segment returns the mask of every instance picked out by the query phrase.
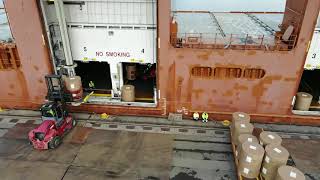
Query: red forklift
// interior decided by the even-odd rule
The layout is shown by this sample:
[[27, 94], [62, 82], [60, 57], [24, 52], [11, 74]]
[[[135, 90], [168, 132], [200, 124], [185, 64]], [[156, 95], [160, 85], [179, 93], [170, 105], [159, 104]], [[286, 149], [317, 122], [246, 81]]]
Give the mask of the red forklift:
[[71, 116], [67, 110], [66, 106], [66, 102], [73, 102], [72, 95], [66, 91], [65, 85], [61, 75], [46, 75], [45, 78], [48, 89], [48, 92], [46, 97], [47, 101], [40, 109], [41, 113], [42, 123], [36, 128], [30, 131], [28, 135], [30, 143], [36, 149], [42, 150], [47, 149], [53, 149], [57, 147], [61, 144], [63, 137], [71, 130], [75, 127], [77, 123], [75, 119]]

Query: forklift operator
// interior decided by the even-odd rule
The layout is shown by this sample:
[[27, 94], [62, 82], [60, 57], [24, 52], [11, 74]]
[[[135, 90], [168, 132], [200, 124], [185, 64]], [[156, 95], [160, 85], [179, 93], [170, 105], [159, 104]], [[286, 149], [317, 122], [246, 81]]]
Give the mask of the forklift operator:
[[63, 119], [61, 115], [59, 117], [59, 112], [57, 117], [56, 114], [54, 110], [53, 109], [49, 109], [51, 110], [44, 111], [42, 115], [43, 116], [45, 117], [54, 119], [56, 121], [56, 125], [59, 127], [60, 126]]
[[42, 112], [42, 116], [45, 117], [51, 118], [55, 118], [55, 113], [51, 108], [50, 110], [44, 111]]

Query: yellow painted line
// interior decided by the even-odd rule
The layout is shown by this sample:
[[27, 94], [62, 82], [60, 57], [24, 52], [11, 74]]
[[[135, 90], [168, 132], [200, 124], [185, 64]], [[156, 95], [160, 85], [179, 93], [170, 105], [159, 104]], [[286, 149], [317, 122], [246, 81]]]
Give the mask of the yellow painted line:
[[137, 100], [147, 101], [151, 101], [155, 99], [151, 98], [134, 98]]
[[311, 41], [309, 41], [307, 47], [306, 51], [308, 54], [310, 47]]
[[111, 97], [111, 94], [98, 94], [94, 93], [92, 96], [105, 97]]
[[83, 101], [83, 102], [87, 102], [90, 97], [90, 96], [94, 94], [93, 90], [92, 92], [85, 97]]

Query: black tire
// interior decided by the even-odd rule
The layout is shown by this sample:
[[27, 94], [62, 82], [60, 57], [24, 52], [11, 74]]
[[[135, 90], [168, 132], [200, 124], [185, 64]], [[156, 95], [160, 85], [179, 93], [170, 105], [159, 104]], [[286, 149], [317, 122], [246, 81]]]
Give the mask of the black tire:
[[59, 146], [61, 142], [61, 138], [58, 136], [55, 137], [50, 141], [48, 145], [49, 149], [53, 149]]
[[77, 124], [77, 122], [74, 118], [72, 121], [72, 125], [73, 129]]

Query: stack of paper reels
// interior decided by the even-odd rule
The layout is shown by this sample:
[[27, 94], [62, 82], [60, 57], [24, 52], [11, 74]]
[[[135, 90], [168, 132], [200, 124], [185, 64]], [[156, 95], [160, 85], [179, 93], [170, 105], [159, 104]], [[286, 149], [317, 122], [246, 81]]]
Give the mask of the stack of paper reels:
[[261, 164], [263, 159], [264, 153], [265, 152], [263, 147], [260, 144], [256, 143], [252, 143], [247, 141], [241, 145], [241, 152], [239, 155], [239, 169], [240, 173], [243, 177], [250, 178], [255, 178], [259, 176], [260, 172]]
[[304, 180], [306, 179], [304, 175], [301, 171], [296, 168], [289, 166], [280, 166], [282, 167], [278, 168], [277, 172], [277, 176], [276, 176], [275, 180]]
[[247, 122], [239, 121], [234, 123], [234, 126], [232, 130], [232, 142], [236, 145], [238, 145], [238, 137], [242, 134], [252, 134], [254, 128], [252, 124], [251, 124]]
[[241, 134], [240, 136], [239, 134], [238, 141], [238, 146], [237, 144], [235, 155], [236, 153], [236, 156], [237, 158], [240, 153], [241, 151], [241, 146], [243, 143], [249, 141], [247, 142], [255, 143], [259, 143], [256, 137], [251, 134]]
[[277, 134], [273, 132], [268, 131], [264, 131], [262, 132], [261, 133], [259, 137], [260, 143], [260, 144], [264, 146], [265, 148], [265, 146], [270, 144], [281, 145], [282, 141], [282, 138]]
[[243, 122], [250, 123], [250, 116], [248, 114], [241, 112], [236, 112], [232, 114], [232, 118], [231, 129], [232, 130], [236, 122]]
[[262, 167], [262, 176], [263, 176], [265, 180], [274, 180], [277, 174], [277, 171], [279, 167], [286, 164], [289, 157], [289, 152], [283, 147], [279, 145], [272, 144], [268, 144], [265, 149], [266, 153]]

